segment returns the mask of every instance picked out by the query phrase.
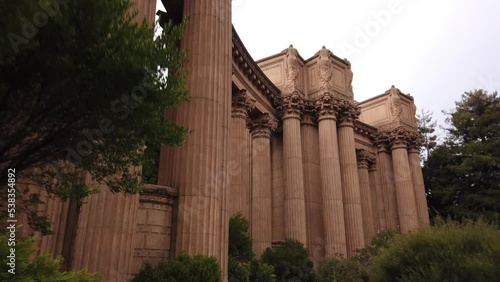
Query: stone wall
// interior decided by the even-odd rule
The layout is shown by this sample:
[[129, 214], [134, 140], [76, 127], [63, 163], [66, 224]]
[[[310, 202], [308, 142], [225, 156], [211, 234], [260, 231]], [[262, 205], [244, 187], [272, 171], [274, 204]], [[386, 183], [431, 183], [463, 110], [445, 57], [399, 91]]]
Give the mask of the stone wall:
[[173, 217], [175, 200], [177, 196], [177, 191], [172, 188], [156, 185], [145, 185], [144, 191], [141, 194], [137, 213], [136, 224], [136, 240], [135, 244], [132, 270], [133, 274], [137, 273], [142, 267], [145, 262], [149, 262], [153, 264], [157, 263], [162, 259], [167, 259], [171, 257], [172, 235], [174, 218]]

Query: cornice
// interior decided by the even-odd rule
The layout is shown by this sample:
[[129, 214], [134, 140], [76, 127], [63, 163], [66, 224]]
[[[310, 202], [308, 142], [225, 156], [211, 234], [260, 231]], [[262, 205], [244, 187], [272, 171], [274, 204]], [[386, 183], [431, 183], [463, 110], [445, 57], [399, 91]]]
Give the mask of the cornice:
[[232, 54], [234, 62], [243, 70], [246, 77], [250, 81], [254, 84], [256, 88], [268, 98], [275, 107], [278, 99], [277, 98], [281, 96], [280, 90], [275, 86], [263, 72], [257, 64], [250, 55], [245, 46], [244, 46], [235, 29], [233, 25], [232, 30]]

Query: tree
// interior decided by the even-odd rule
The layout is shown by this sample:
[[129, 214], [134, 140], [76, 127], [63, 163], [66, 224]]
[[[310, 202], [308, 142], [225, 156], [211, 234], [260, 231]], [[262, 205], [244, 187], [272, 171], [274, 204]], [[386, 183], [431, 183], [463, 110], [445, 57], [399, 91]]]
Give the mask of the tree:
[[489, 221], [497, 221], [500, 208], [500, 100], [496, 92], [492, 93], [480, 90], [463, 93], [460, 101], [456, 102], [456, 107], [449, 115], [447, 121], [450, 125], [445, 142], [437, 147], [431, 154], [423, 169], [425, 183], [428, 190], [428, 202], [432, 213], [460, 220], [464, 218], [475, 218], [482, 217]]
[[418, 129], [424, 138], [424, 142], [421, 151], [420, 155], [422, 160], [427, 160], [431, 152], [437, 144], [437, 135], [435, 134], [435, 130], [437, 123], [432, 116], [433, 113], [422, 109], [421, 113], [417, 114], [417, 123]]
[[241, 213], [237, 213], [230, 218], [229, 226], [228, 269], [228, 280], [231, 282], [243, 282], [247, 281], [258, 282], [273, 282], [277, 280], [274, 274], [274, 268], [270, 265], [261, 262], [255, 259], [255, 255], [252, 249], [252, 239], [249, 235], [249, 222]]
[[[137, 13], [131, 13], [131, 0], [85, 1], [42, 0], [35, 3], [27, 0], [5, 2], [5, 16], [0, 19], [0, 111], [2, 117], [0, 145], [0, 194], [5, 193], [6, 168], [15, 168], [17, 180], [24, 179], [41, 187], [53, 196], [78, 202], [104, 184], [114, 192], [137, 193], [140, 181], [140, 170], [134, 168], [157, 157], [159, 144], [176, 145], [181, 143], [188, 130], [164, 118], [164, 113], [187, 100], [185, 85], [185, 73], [181, 70], [187, 54], [176, 47], [185, 24], [174, 26], [169, 22], [160, 34], [153, 39], [155, 28], [145, 22], [139, 24], [134, 18]], [[89, 185], [82, 177], [89, 173], [95, 185]], [[37, 197], [28, 197], [36, 204]]]

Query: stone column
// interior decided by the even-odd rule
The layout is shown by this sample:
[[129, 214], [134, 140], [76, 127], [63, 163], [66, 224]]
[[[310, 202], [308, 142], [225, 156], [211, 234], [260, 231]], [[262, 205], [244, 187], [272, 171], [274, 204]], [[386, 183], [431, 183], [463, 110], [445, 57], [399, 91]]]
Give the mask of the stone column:
[[71, 264], [71, 269], [86, 269], [90, 271], [99, 273], [105, 281], [123, 281], [131, 279], [131, 271], [133, 267], [133, 253], [135, 244], [136, 222], [136, 211], [138, 207], [139, 195], [130, 195], [116, 194], [111, 192], [108, 187], [102, 185], [99, 189], [99, 193], [92, 195], [87, 198], [86, 203], [82, 205], [80, 215], [74, 249], [74, 258]]
[[368, 245], [375, 234], [374, 221], [373, 217], [372, 204], [372, 198], [370, 186], [369, 174], [368, 169], [369, 163], [373, 157], [367, 150], [363, 149], [358, 149], [356, 150], [358, 165], [358, 171], [360, 191], [362, 212], [363, 226], [365, 243]]
[[377, 171], [376, 160], [376, 156], [371, 163], [370, 161], [368, 170], [369, 174], [370, 187], [372, 200], [372, 209], [375, 234], [382, 230], [386, 230], [385, 221], [385, 215], [383, 203], [383, 194], [382, 194], [378, 176]]
[[346, 228], [346, 233], [347, 253], [348, 257], [352, 256], [355, 250], [365, 247], [361, 202], [356, 156], [353, 124], [353, 120], [357, 118], [358, 112], [357, 108], [346, 101], [342, 101], [342, 111], [338, 131], [339, 152], [341, 172], [342, 186], [344, 205], [344, 212]]
[[419, 158], [420, 146], [421, 146], [419, 142], [413, 142], [410, 146], [410, 148], [408, 152], [410, 168], [413, 182], [417, 208], [418, 221], [419, 225], [430, 225], [429, 216], [426, 198], [424, 182], [423, 178], [422, 169], [420, 165], [420, 156]]
[[282, 113], [283, 125], [283, 154], [285, 182], [285, 233], [286, 239], [295, 239], [307, 245], [306, 221], [304, 183], [300, 122], [303, 108], [303, 100], [296, 91], [290, 95], [284, 96], [280, 107]]
[[304, 171], [305, 204], [306, 212], [307, 235], [308, 241], [307, 246], [311, 253], [311, 258], [314, 263], [314, 268], [319, 271], [320, 264], [324, 258], [324, 240], [322, 206], [322, 197], [320, 171], [320, 158], [318, 129], [311, 112], [311, 104], [309, 104], [307, 111], [301, 122], [301, 140], [303, 148], [302, 152]]
[[319, 135], [320, 165], [323, 213], [326, 257], [332, 258], [337, 254], [347, 255], [346, 242], [346, 237], [344, 213], [339, 152], [337, 133], [337, 120], [338, 102], [329, 94], [325, 94], [321, 99], [317, 101], [317, 108]]
[[[184, 49], [189, 50], [187, 63], [183, 66], [188, 70], [187, 86], [191, 101], [180, 105], [177, 109], [175, 121], [192, 131], [181, 146], [173, 150], [174, 165], [172, 175], [172, 186], [179, 190], [178, 215], [176, 230], [176, 239], [175, 254], [185, 252], [190, 255], [200, 254], [218, 257], [223, 268], [227, 255], [224, 237], [227, 229], [223, 195], [228, 190], [227, 163], [229, 140], [229, 121], [231, 114], [231, 0], [184, 0], [184, 15], [190, 18], [180, 45]], [[165, 168], [160, 168], [161, 174]]]
[[250, 133], [247, 127], [248, 112], [255, 107], [255, 100], [248, 95], [245, 90], [241, 90], [240, 92], [233, 96], [232, 103], [232, 114], [230, 136], [230, 160], [231, 166], [236, 168], [230, 176], [229, 199], [228, 205], [229, 209], [229, 217], [239, 212], [247, 219], [251, 222], [251, 186], [250, 175], [251, 171], [250, 150], [249, 142], [250, 138]]
[[272, 190], [271, 167], [271, 148], [270, 144], [271, 132], [275, 130], [277, 126], [277, 122], [268, 114], [264, 114], [250, 123], [252, 138], [252, 147], [256, 148], [252, 156], [252, 211], [251, 230], [253, 241], [253, 249], [258, 258], [260, 257], [266, 248], [271, 247], [272, 237]]
[[399, 227], [399, 222], [397, 206], [396, 195], [394, 180], [394, 175], [393, 171], [392, 158], [386, 146], [385, 142], [378, 143], [379, 173], [380, 183], [381, 189], [378, 190], [382, 192], [385, 215], [386, 228], [389, 230], [397, 230]]
[[272, 172], [272, 206], [273, 210], [272, 214], [273, 228], [273, 241], [281, 242], [285, 240], [285, 214], [284, 210], [285, 194], [285, 189], [283, 165], [283, 141], [282, 134], [274, 134], [271, 143]]
[[396, 193], [400, 227], [401, 232], [406, 233], [409, 231], [418, 227], [418, 222], [416, 202], [413, 182], [409, 164], [407, 146], [408, 145], [407, 138], [407, 133], [403, 128], [399, 128], [392, 132], [391, 133], [391, 139], [393, 163]]

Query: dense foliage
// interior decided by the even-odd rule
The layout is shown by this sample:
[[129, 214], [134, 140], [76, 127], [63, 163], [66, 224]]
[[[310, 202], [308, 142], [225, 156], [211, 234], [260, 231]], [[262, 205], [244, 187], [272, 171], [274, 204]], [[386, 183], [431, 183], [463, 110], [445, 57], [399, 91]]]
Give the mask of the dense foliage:
[[437, 136], [435, 132], [437, 123], [432, 116], [432, 112], [426, 111], [422, 109], [420, 113], [417, 114], [417, 124], [419, 132], [423, 137], [423, 143], [421, 149], [420, 156], [422, 160], [427, 160], [430, 154], [437, 145]]
[[499, 281], [500, 271], [498, 264], [500, 260], [500, 230], [492, 226], [487, 225], [481, 222], [477, 223], [467, 222], [461, 224], [457, 223], [444, 223], [438, 221], [434, 227], [422, 228], [405, 235], [398, 235], [391, 242], [390, 247], [386, 248], [373, 260], [369, 273], [370, 281], [465, 281]]
[[[50, 281], [73, 282], [95, 282], [100, 281], [95, 275], [90, 274], [83, 270], [79, 271], [74, 271], [64, 272], [60, 271], [62, 261], [61, 257], [53, 258], [51, 254], [45, 253], [39, 255], [35, 255], [34, 238], [27, 238], [15, 241], [15, 245], [8, 246], [8, 238], [6, 233], [0, 234], [0, 256], [2, 259], [0, 266], [0, 281]], [[9, 264], [11, 253], [11, 248], [15, 250], [15, 268], [13, 271]]]
[[[139, 190], [140, 170], [131, 168], [146, 164], [147, 179], [155, 177], [150, 175], [147, 165], [156, 160], [160, 144], [179, 145], [189, 131], [164, 118], [165, 111], [172, 109], [188, 98], [185, 88], [185, 74], [181, 69], [186, 57], [184, 52], [177, 47], [184, 25], [174, 26], [169, 24], [154, 38], [155, 28], [146, 22], [138, 23], [129, 0], [86, 0], [64, 1], [46, 0], [36, 1], [4, 1], [2, 8], [4, 16], [0, 18], [0, 111], [2, 117], [0, 147], [0, 171], [4, 172], [6, 168], [15, 168], [18, 181], [28, 181], [44, 188], [50, 195], [64, 199], [81, 199], [105, 185], [115, 192], [135, 193]], [[6, 172], [0, 176], [0, 194], [6, 191], [5, 178]], [[83, 179], [88, 173], [94, 181], [90, 182]], [[38, 203], [36, 197], [28, 197], [34, 205]]]
[[274, 274], [274, 268], [270, 265], [261, 262], [256, 259], [252, 249], [252, 239], [249, 235], [249, 224], [247, 219], [241, 214], [237, 213], [230, 218], [229, 227], [228, 270], [228, 280], [231, 282], [273, 282], [277, 280]]
[[273, 249], [269, 248], [262, 254], [262, 261], [274, 267], [278, 281], [315, 281], [316, 277], [313, 271], [313, 262], [310, 258], [309, 252], [305, 246], [297, 240], [289, 239], [284, 242], [284, 243]]
[[463, 93], [460, 101], [456, 102], [456, 108], [449, 114], [448, 121], [450, 125], [445, 142], [437, 146], [429, 157], [423, 169], [425, 185], [428, 190], [428, 203], [431, 211], [434, 215], [438, 214], [444, 217], [460, 220], [465, 218], [472, 219], [481, 217], [491, 222], [498, 221], [498, 214], [500, 210], [500, 99], [496, 93], [488, 93], [482, 90]]
[[164, 260], [160, 261], [156, 266], [146, 263], [139, 273], [131, 280], [134, 282], [159, 282], [157, 281], [168, 282], [186, 281], [193, 282], [219, 282], [222, 280], [219, 265], [217, 259], [214, 257], [209, 257], [200, 255], [192, 257], [185, 254], [181, 254], [174, 259]]

